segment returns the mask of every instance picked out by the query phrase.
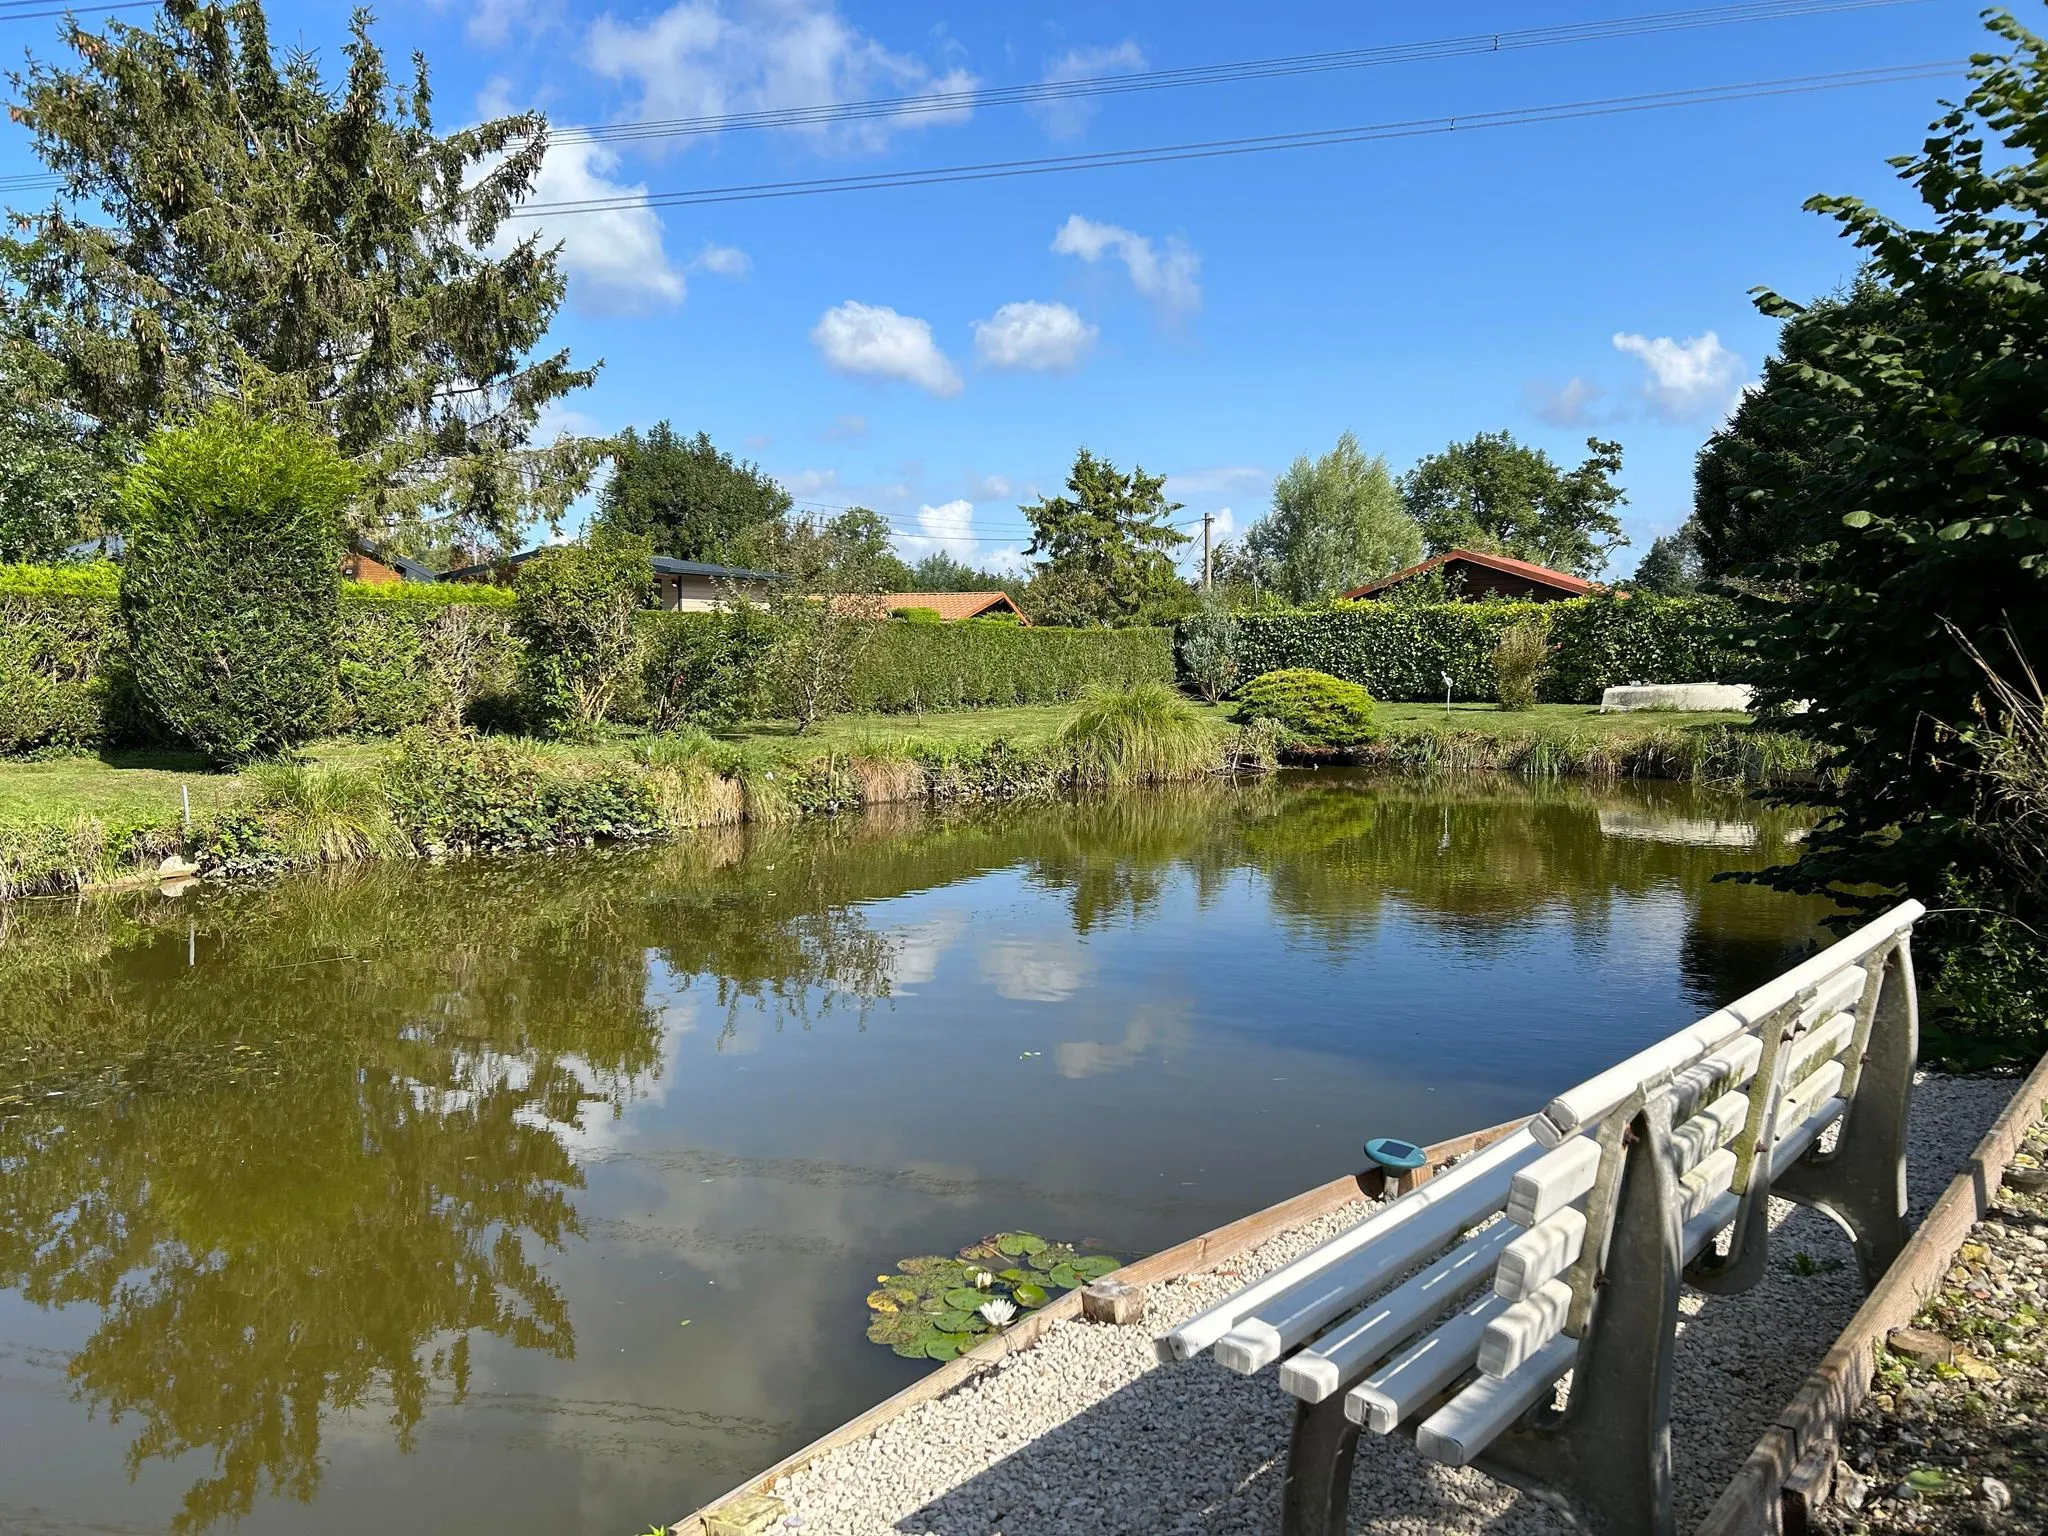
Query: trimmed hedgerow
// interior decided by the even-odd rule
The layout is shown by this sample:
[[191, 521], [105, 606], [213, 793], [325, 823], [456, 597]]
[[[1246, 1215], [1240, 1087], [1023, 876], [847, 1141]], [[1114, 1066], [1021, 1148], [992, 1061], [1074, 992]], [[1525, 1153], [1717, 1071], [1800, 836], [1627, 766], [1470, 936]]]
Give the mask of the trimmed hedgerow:
[[584, 545], [558, 545], [535, 554], [518, 567], [518, 602], [511, 611], [513, 631], [520, 641], [519, 692], [530, 728], [546, 736], [592, 739], [631, 683], [637, 682], [638, 637], [635, 623], [651, 592], [653, 579], [649, 541], [600, 527]]
[[879, 626], [859, 657], [852, 680], [850, 706], [857, 713], [891, 713], [1068, 701], [1093, 685], [1120, 688], [1147, 682], [1172, 683], [1174, 674], [1171, 632], [1163, 628], [1077, 629], [1020, 626], [1012, 622], [969, 620], [949, 624], [895, 623]]
[[321, 734], [332, 714], [337, 666], [342, 508], [355, 490], [357, 476], [332, 443], [292, 425], [254, 419], [224, 401], [181, 426], [158, 429], [121, 482], [121, 519], [126, 544], [120, 594], [138, 694], [149, 715], [170, 738], [189, 743], [217, 761], [235, 763], [279, 751]]
[[341, 588], [342, 602], [406, 607], [437, 608], [452, 606], [473, 606], [507, 608], [517, 605], [518, 595], [514, 589], [480, 582], [395, 582], [373, 583], [344, 581]]
[[512, 633], [508, 605], [498, 602], [363, 599], [352, 595], [343, 602], [340, 624], [337, 701], [331, 729], [345, 735], [392, 735], [419, 724], [457, 725], [472, 717], [479, 708], [511, 712], [519, 647]]
[[781, 633], [772, 616], [755, 604], [741, 601], [714, 612], [667, 612], [643, 614], [640, 619], [642, 674], [640, 694], [650, 727], [667, 732], [689, 723], [709, 727], [727, 726], [763, 713], [769, 706], [771, 655]]
[[1293, 745], [1310, 748], [1348, 748], [1364, 743], [1373, 733], [1374, 699], [1364, 686], [1315, 670], [1296, 667], [1264, 673], [1245, 685], [1238, 694], [1237, 720], [1247, 725], [1266, 720], [1273, 721], [1291, 736]]
[[1368, 602], [1339, 603], [1327, 608], [1238, 615], [1234, 651], [1242, 676], [1302, 666], [1362, 684], [1379, 700], [1418, 701], [1444, 698], [1447, 674], [1453, 700], [1490, 701], [1499, 697], [1494, 657], [1502, 636], [1513, 626], [1533, 621], [1547, 624], [1552, 658], [1541, 695], [1556, 702], [1596, 702], [1605, 687], [1633, 682], [1740, 681], [1746, 676], [1746, 654], [1734, 605], [1714, 598], [1665, 598], [1624, 592], [1546, 604], [1499, 602], [1417, 605]]
[[98, 562], [74, 567], [0, 565], [0, 754], [88, 748], [119, 734], [133, 708], [118, 601], [118, 575], [111, 564]]

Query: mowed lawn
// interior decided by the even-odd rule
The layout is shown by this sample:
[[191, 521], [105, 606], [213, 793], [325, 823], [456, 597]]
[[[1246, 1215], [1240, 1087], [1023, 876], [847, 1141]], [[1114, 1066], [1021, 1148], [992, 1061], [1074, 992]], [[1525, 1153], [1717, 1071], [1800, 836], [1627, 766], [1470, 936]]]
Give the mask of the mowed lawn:
[[[99, 754], [0, 764], [0, 822], [67, 822], [89, 816], [109, 823], [166, 824], [182, 814], [181, 791], [188, 794], [195, 815], [229, 802], [240, 785], [239, 775], [210, 770], [197, 755], [158, 749], [126, 749]], [[1056, 734], [1073, 706], [1052, 704], [907, 715], [852, 715], [830, 718], [800, 736], [789, 722], [768, 721], [719, 734], [723, 739], [793, 761], [833, 753], [901, 751], [909, 747], [970, 749], [999, 738], [1020, 745], [1044, 741]], [[1541, 705], [1529, 711], [1504, 711], [1493, 705], [1389, 703], [1377, 707], [1380, 726], [1402, 734], [1433, 729], [1517, 738], [1590, 739], [1644, 734], [1673, 726], [1694, 729], [1747, 723], [1748, 716], [1731, 712], [1602, 714], [1588, 705]], [[333, 740], [313, 743], [301, 755], [307, 761], [361, 768], [373, 765], [389, 748], [389, 742]], [[550, 749], [617, 759], [629, 754], [634, 736], [620, 735], [586, 747]], [[1194, 705], [1219, 730], [1230, 724], [1230, 705]]]

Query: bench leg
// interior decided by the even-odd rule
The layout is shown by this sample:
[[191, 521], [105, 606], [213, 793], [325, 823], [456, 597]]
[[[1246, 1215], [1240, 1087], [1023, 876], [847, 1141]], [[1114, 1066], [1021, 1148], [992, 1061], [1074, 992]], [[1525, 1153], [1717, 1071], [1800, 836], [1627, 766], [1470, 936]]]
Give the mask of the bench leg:
[[1673, 1362], [1680, 1282], [1681, 1236], [1670, 1151], [1668, 1103], [1651, 1102], [1633, 1124], [1596, 1306], [1579, 1356], [1566, 1406], [1560, 1413], [1545, 1409], [1498, 1437], [1474, 1463], [1479, 1469], [1559, 1507], [1582, 1530], [1606, 1536], [1673, 1536], [1676, 1530], [1670, 1426]]
[[1835, 1146], [1829, 1153], [1800, 1160], [1773, 1184], [1772, 1194], [1825, 1211], [1850, 1234], [1867, 1291], [1875, 1285], [1903, 1249], [1908, 1236], [1906, 1170], [1909, 1107], [1917, 1052], [1917, 1013], [1914, 971], [1909, 947], [1903, 942], [1893, 952], [1881, 985], [1864, 1061]]
[[1344, 1415], [1341, 1393], [1316, 1404], [1297, 1402], [1282, 1497], [1281, 1536], [1345, 1536], [1351, 1483], [1360, 1429]]

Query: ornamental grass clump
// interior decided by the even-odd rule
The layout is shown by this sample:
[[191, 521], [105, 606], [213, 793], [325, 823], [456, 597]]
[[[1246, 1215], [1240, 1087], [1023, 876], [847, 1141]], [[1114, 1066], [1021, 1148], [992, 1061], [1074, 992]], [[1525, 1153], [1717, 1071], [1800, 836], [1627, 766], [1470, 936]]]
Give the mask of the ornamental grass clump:
[[1072, 760], [1075, 782], [1086, 785], [1118, 785], [1194, 777], [1221, 765], [1221, 750], [1206, 723], [1183, 697], [1164, 684], [1147, 682], [1122, 689], [1092, 689], [1070, 713], [1059, 735], [1060, 744]]
[[1549, 669], [1550, 654], [1546, 628], [1540, 621], [1532, 619], [1515, 624], [1503, 632], [1493, 651], [1497, 699], [1503, 711], [1527, 711], [1536, 705], [1540, 685]]
[[1286, 731], [1294, 747], [1333, 750], [1362, 745], [1373, 736], [1374, 699], [1366, 687], [1312, 669], [1292, 668], [1267, 672], [1253, 679], [1239, 692], [1237, 718], [1244, 725], [1270, 720]]

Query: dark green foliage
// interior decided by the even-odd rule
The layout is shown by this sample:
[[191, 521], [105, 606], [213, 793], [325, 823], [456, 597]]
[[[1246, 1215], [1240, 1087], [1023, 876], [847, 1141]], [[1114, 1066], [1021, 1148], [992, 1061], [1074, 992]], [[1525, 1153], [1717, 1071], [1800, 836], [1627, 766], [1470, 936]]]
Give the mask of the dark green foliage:
[[907, 606], [890, 609], [891, 617], [909, 623], [930, 625], [944, 623], [943, 618], [937, 610], [929, 607], [915, 606]]
[[182, 427], [159, 429], [122, 482], [121, 513], [126, 545], [120, 597], [140, 704], [165, 735], [229, 764], [277, 752], [319, 735], [331, 716], [337, 668], [341, 511], [357, 488], [356, 476], [329, 443], [300, 428], [252, 420], [230, 405], [220, 403]]
[[[341, 612], [338, 701], [332, 728], [343, 735], [393, 735], [416, 725], [456, 726], [473, 717], [479, 702], [504, 712], [512, 701], [518, 652], [509, 605], [494, 601], [371, 598], [345, 593]], [[410, 591], [460, 593], [462, 586], [409, 585]], [[368, 590], [379, 593], [398, 588], [380, 586]], [[475, 593], [501, 590], [477, 587]]]
[[132, 688], [128, 686], [125, 641], [118, 605], [118, 578], [113, 565], [99, 564], [67, 567], [0, 566], [0, 754], [94, 747], [119, 733], [124, 704], [132, 710]]
[[1245, 724], [1270, 719], [1286, 730], [1295, 745], [1311, 748], [1345, 748], [1365, 743], [1373, 734], [1374, 698], [1366, 688], [1319, 671], [1297, 668], [1266, 672], [1245, 685], [1238, 694], [1237, 720]]
[[923, 557], [911, 571], [910, 580], [903, 590], [919, 592], [955, 592], [1004, 591], [1017, 601], [1029, 583], [1019, 577], [975, 568], [939, 549]]
[[624, 533], [647, 536], [654, 554], [687, 560], [730, 564], [741, 535], [759, 525], [781, 521], [793, 504], [787, 491], [757, 466], [718, 449], [701, 430], [693, 440], [677, 436], [667, 421], [660, 421], [643, 437], [630, 427], [613, 443], [613, 472], [599, 498], [599, 516], [606, 525]]
[[1704, 570], [1699, 549], [1698, 524], [1690, 519], [1675, 532], [1655, 539], [1639, 564], [1630, 585], [1641, 591], [1664, 596], [1690, 596], [1699, 593], [1704, 580]]
[[1346, 431], [1332, 451], [1313, 461], [1301, 456], [1274, 484], [1272, 510], [1247, 530], [1242, 546], [1256, 587], [1275, 591], [1289, 603], [1305, 605], [1330, 600], [1357, 586], [1416, 562], [1422, 552], [1423, 537], [1382, 457], [1366, 458], [1352, 433]]
[[0, 351], [0, 563], [58, 560], [75, 543], [104, 532], [103, 521], [113, 501], [114, 444], [93, 442], [80, 419], [50, 402], [55, 388], [54, 370], [46, 360], [15, 347], [12, 357]]
[[1863, 331], [1878, 345], [1907, 318], [1902, 299], [1867, 271], [1843, 294], [1822, 298], [1784, 319], [1776, 355], [1765, 362], [1761, 383], [1742, 397], [1728, 423], [1710, 437], [1696, 458], [1694, 515], [1686, 526], [1695, 532], [1700, 575], [1718, 583], [1765, 594], [1795, 591], [1817, 562], [1824, 561], [1841, 533], [1839, 521], [1785, 491], [1826, 470], [1836, 453], [1828, 423], [1832, 410], [1822, 398], [1829, 388], [1824, 375], [1813, 371], [1834, 337]]
[[395, 824], [422, 850], [506, 851], [651, 836], [661, 828], [661, 820], [646, 778], [624, 763], [552, 763], [516, 741], [422, 731], [402, 738], [386, 771], [385, 790]]
[[1551, 666], [1546, 624], [1539, 613], [1511, 626], [1502, 633], [1494, 652], [1497, 697], [1503, 711], [1527, 711], [1538, 702], [1540, 684]]
[[1241, 677], [1236, 650], [1237, 620], [1225, 602], [1212, 594], [1206, 596], [1198, 610], [1180, 623], [1175, 630], [1175, 655], [1180, 678], [1205, 699], [1213, 703], [1230, 693]]
[[902, 712], [1064, 701], [1078, 697], [1090, 684], [1125, 686], [1144, 681], [1173, 681], [1171, 633], [1165, 629], [1136, 627], [1109, 631], [1024, 627], [1011, 623], [970, 620], [941, 626], [882, 624], [860, 654], [850, 682], [849, 707], [858, 712]]
[[518, 686], [529, 724], [538, 734], [586, 738], [594, 737], [630, 678], [636, 656], [635, 615], [648, 604], [652, 588], [652, 568], [646, 539], [600, 527], [582, 544], [551, 547], [520, 563], [513, 628], [522, 645]]
[[761, 715], [769, 708], [773, 652], [780, 633], [771, 616], [757, 605], [736, 599], [713, 613], [654, 613], [642, 617], [643, 694], [652, 728], [665, 732], [689, 724], [711, 727], [729, 726]]
[[1515, 624], [1534, 618], [1548, 625], [1553, 658], [1542, 696], [1560, 702], [1596, 702], [1605, 687], [1632, 682], [1735, 681], [1748, 677], [1737, 610], [1727, 601], [1612, 594], [1549, 604], [1499, 603], [1347, 603], [1324, 609], [1238, 615], [1235, 655], [1246, 674], [1305, 666], [1365, 685], [1378, 700], [1414, 702], [1445, 698], [1444, 673], [1451, 674], [1454, 699], [1486, 702], [1499, 697], [1494, 654], [1503, 633]]
[[1113, 624], [1134, 621], [1149, 605], [1187, 593], [1173, 566], [1172, 551], [1190, 539], [1167, 521], [1181, 504], [1169, 502], [1163, 493], [1164, 476], [1145, 474], [1140, 467], [1127, 474], [1082, 448], [1067, 482], [1069, 496], [1044, 499], [1022, 508], [1035, 530], [1026, 552], [1041, 559], [1025, 605], [1035, 622], [1063, 625]]
[[1528, 560], [1581, 576], [1595, 576], [1605, 565], [1609, 550], [1627, 543], [1614, 510], [1627, 499], [1614, 480], [1623, 463], [1620, 444], [1588, 438], [1589, 458], [1567, 472], [1540, 450], [1520, 444], [1506, 431], [1480, 434], [1425, 458], [1401, 478], [1400, 489], [1410, 514], [1420, 526], [1430, 554], [1463, 548]]
[[1802, 324], [1807, 359], [1795, 372], [1803, 387], [1769, 399], [1762, 416], [1779, 438], [1825, 442], [1825, 455], [1753, 466], [1761, 512], [1828, 530], [1826, 541], [1803, 535], [1811, 559], [1794, 593], [1773, 608], [1762, 651], [1766, 700], [1811, 702], [1799, 724], [1821, 744], [1824, 766], [1839, 777], [1831, 813], [1776, 881], [1795, 889], [1830, 892], [1860, 911], [1904, 894], [1981, 909], [1929, 917], [1915, 935], [1949, 1028], [1975, 1036], [2037, 1041], [2048, 1003], [2048, 891], [2006, 853], [2016, 818], [2040, 816], [2040, 797], [1993, 794], [1999, 748], [2040, 704], [2024, 670], [2048, 657], [2048, 234], [2048, 46], [2001, 12], [1987, 22], [2011, 49], [1973, 64], [1968, 99], [1939, 117], [1916, 153], [1893, 163], [1918, 195], [1927, 227], [1916, 227], [1849, 196], [1815, 197], [1807, 206], [1833, 218], [1867, 257], [1866, 278], [1896, 300], [1886, 325], [1863, 324], [1847, 308], [1807, 310], [1767, 292], [1759, 307]]
[[409, 84], [393, 83], [363, 10], [352, 19], [345, 80], [324, 81], [312, 46], [275, 56], [259, 0], [165, 5], [147, 28], [110, 20], [101, 34], [66, 28], [75, 56], [60, 65], [33, 61], [16, 81], [18, 114], [44, 164], [67, 184], [25, 234], [0, 244], [19, 296], [11, 326], [64, 383], [53, 399], [108, 433], [139, 437], [219, 396], [317, 424], [363, 472], [366, 495], [355, 510], [366, 532], [460, 530], [505, 541], [533, 517], [557, 518], [586, 482], [602, 445], [570, 439], [539, 450], [525, 446], [543, 408], [592, 379], [562, 352], [535, 358], [565, 293], [550, 238], [535, 225], [499, 254], [489, 254], [511, 208], [532, 191], [545, 153], [545, 121], [533, 113], [436, 134], [424, 61]]

